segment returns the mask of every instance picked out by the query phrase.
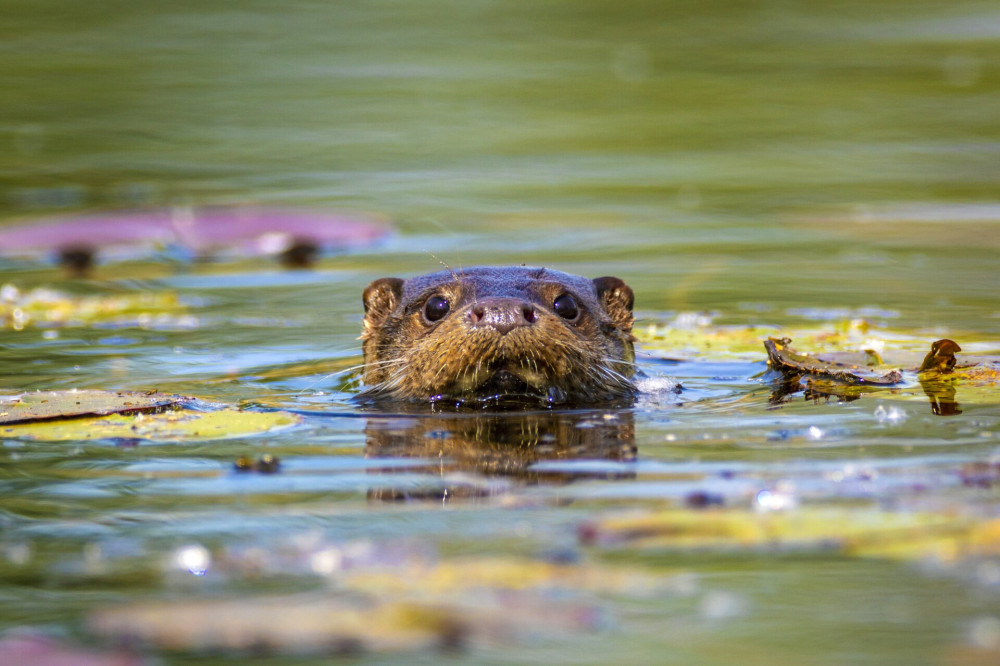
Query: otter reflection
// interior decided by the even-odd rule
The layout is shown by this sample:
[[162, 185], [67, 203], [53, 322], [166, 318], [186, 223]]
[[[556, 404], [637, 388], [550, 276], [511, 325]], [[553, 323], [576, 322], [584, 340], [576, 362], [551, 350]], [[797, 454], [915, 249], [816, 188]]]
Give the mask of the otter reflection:
[[[610, 470], [575, 473], [538, 470], [534, 467], [537, 462], [556, 460], [600, 460], [622, 462], [635, 460], [637, 450], [634, 441], [634, 420], [631, 412], [608, 410], [560, 411], [428, 414], [372, 416], [366, 424], [366, 458], [425, 458], [436, 463], [424, 469], [441, 481], [424, 488], [411, 488], [389, 482], [369, 491], [369, 498], [377, 500], [442, 498], [496, 494], [498, 485], [453, 482], [457, 478], [501, 479], [523, 485], [544, 483], [559, 484], [582, 478], [633, 478], [633, 473]], [[380, 474], [392, 475], [395, 471], [383, 470]]]

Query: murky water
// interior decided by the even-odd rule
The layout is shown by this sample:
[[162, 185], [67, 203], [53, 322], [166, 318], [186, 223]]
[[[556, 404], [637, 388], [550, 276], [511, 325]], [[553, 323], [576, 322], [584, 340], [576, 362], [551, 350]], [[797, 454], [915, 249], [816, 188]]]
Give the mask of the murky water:
[[[634, 409], [496, 416], [400, 414], [358, 410], [345, 369], [359, 363], [360, 293], [372, 279], [482, 263], [535, 263], [587, 275], [618, 275], [635, 289], [639, 331], [696, 311], [721, 324], [804, 327], [859, 318], [922, 338], [953, 337], [971, 352], [1000, 353], [1000, 123], [1000, 14], [990, 3], [730, 2], [542, 2], [210, 3], [129, 3], [101, 10], [74, 3], [7, 2], [0, 46], [0, 208], [5, 224], [87, 210], [246, 203], [352, 211], [383, 216], [399, 233], [377, 249], [323, 259], [314, 271], [293, 272], [259, 260], [195, 263], [145, 258], [99, 265], [91, 280], [70, 281], [52, 264], [1, 258], [2, 282], [90, 295], [173, 291], [185, 306], [183, 314], [160, 321], [0, 331], [0, 386], [4, 395], [30, 389], [153, 389], [258, 409], [283, 408], [304, 416], [300, 426], [262, 436], [203, 442], [42, 442], [4, 439], [0, 454], [0, 628], [32, 628], [75, 645], [111, 650], [94, 625], [94, 614], [126, 604], [291, 599], [286, 609], [347, 596], [328, 556], [390, 574], [422, 562], [505, 557], [629, 571], [649, 583], [495, 598], [475, 590], [420, 597], [464, 608], [481, 631], [456, 658], [485, 663], [545, 661], [715, 663], [991, 663], [1000, 650], [1000, 580], [996, 558], [886, 560], [812, 551], [593, 547], [580, 533], [592, 520], [668, 507], [750, 507], [763, 489], [809, 506], [997, 517], [997, 480], [970, 484], [962, 471], [1000, 455], [1000, 408], [991, 396], [962, 401], [962, 414], [937, 416], [919, 387], [847, 402], [803, 399], [773, 405], [762, 354], [670, 361], [658, 350], [642, 359], [650, 388]], [[233, 461], [269, 453], [281, 458], [280, 474], [237, 474]], [[166, 661], [212, 661], [218, 652], [156, 650]], [[439, 661], [439, 648], [405, 644], [406, 661]], [[364, 659], [398, 661], [382, 636]], [[202, 554], [209, 557], [205, 576], [190, 571]], [[678, 380], [684, 391], [655, 390]]]

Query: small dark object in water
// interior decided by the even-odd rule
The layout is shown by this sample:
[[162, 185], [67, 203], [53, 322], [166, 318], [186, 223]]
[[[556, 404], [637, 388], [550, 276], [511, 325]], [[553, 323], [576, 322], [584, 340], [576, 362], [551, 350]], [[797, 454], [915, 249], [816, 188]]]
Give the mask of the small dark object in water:
[[959, 474], [965, 486], [988, 488], [1000, 484], [1000, 463], [996, 462], [977, 461], [965, 464], [960, 468]]
[[476, 267], [454, 271], [445, 271], [409, 279], [383, 278], [372, 282], [364, 292], [364, 379], [367, 387], [362, 397], [496, 405], [511, 402], [523, 404], [592, 404], [630, 398], [634, 395], [633, 291], [617, 277], [586, 278], [543, 268], [515, 267]]
[[592, 522], [586, 522], [579, 525], [577, 531], [578, 540], [584, 546], [595, 545], [598, 541], [600, 534], [598, 526]]
[[246, 456], [242, 456], [235, 461], [234, 465], [235, 471], [242, 473], [253, 472], [264, 474], [273, 474], [278, 472], [280, 467], [280, 459], [270, 454], [266, 454], [254, 461]]
[[303, 269], [313, 267], [320, 252], [320, 248], [315, 242], [310, 239], [304, 238], [296, 238], [287, 249], [280, 254], [280, 261], [284, 267], [292, 269]]
[[724, 505], [724, 498], [720, 495], [703, 491], [695, 491], [685, 496], [685, 506], [692, 508], [706, 508], [712, 506], [720, 506]]
[[69, 245], [60, 249], [58, 261], [61, 266], [73, 277], [79, 278], [86, 277], [92, 270], [94, 263], [94, 248], [83, 245]]
[[954, 353], [961, 351], [960, 346], [955, 342], [949, 339], [941, 339], [932, 343], [931, 349], [925, 357], [918, 371], [923, 372], [934, 370], [944, 373], [951, 372], [954, 368], [957, 361]]

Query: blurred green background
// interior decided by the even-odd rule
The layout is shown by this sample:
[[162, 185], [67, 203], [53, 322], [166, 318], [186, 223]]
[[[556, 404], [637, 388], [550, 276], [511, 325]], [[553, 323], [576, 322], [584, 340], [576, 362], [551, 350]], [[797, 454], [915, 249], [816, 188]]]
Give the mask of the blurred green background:
[[187, 204], [267, 203], [385, 214], [416, 240], [366, 264], [375, 273], [424, 271], [445, 263], [528, 261], [588, 272], [615, 271], [636, 285], [643, 308], [736, 308], [750, 300], [797, 307], [876, 305], [898, 309], [909, 323], [931, 326], [943, 318], [997, 332], [996, 307], [1000, 169], [1000, 11], [990, 2], [795, 2], [782, 0], [645, 2], [548, 1], [372, 2], [43, 2], [6, 0], [0, 47], [0, 216], [13, 220], [78, 210]]

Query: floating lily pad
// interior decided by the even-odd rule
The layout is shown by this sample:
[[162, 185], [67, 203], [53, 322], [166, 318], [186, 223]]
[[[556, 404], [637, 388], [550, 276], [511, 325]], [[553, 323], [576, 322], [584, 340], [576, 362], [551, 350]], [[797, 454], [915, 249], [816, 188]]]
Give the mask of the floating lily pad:
[[102, 417], [20, 424], [2, 428], [0, 432], [3, 436], [49, 441], [69, 441], [103, 439], [197, 440], [230, 438], [260, 433], [296, 424], [301, 420], [298, 416], [284, 412], [252, 412], [226, 409], [212, 412], [196, 412], [188, 410], [178, 410], [160, 413], [127, 415], [114, 414]]
[[377, 651], [413, 650], [448, 645], [459, 641], [466, 621], [453, 611], [430, 605], [389, 604], [363, 607], [341, 600], [299, 596], [134, 604], [92, 613], [89, 624], [94, 633], [118, 640], [139, 641], [167, 649], [188, 651], [253, 650], [293, 651], [297, 653], [355, 653], [360, 650]]
[[67, 326], [81, 326], [99, 323], [147, 328], [192, 328], [198, 326], [198, 319], [188, 313], [175, 292], [144, 292], [99, 296], [75, 296], [47, 288], [38, 288], [23, 293], [13, 285], [5, 284], [0, 289], [0, 328], [19, 330], [30, 327], [53, 328]]
[[31, 664], [49, 666], [141, 666], [144, 662], [142, 658], [125, 650], [100, 651], [56, 640], [46, 636], [14, 631], [0, 639], [0, 664], [24, 665]]
[[161, 394], [155, 391], [146, 393], [137, 392], [86, 390], [71, 390], [28, 393], [11, 396], [0, 396], [0, 425], [95, 415], [128, 414], [161, 411], [167, 407], [179, 404], [189, 399], [182, 396]]
[[[655, 356], [683, 360], [696, 358], [700, 360], [731, 360], [735, 359], [756, 360], [763, 355], [762, 345], [769, 337], [794, 339], [797, 352], [813, 354], [824, 360], [831, 354], [850, 353], [858, 355], [855, 359], [837, 359], [847, 363], [867, 365], [872, 357], [866, 350], [879, 354], [887, 366], [914, 369], [919, 366], [930, 345], [939, 337], [876, 327], [862, 317], [806, 327], [742, 326], [722, 326], [706, 321], [693, 325], [685, 323], [674, 325], [653, 324], [637, 327], [634, 331], [641, 343], [642, 350]], [[971, 364], [979, 361], [968, 355], [963, 355], [965, 362]], [[681, 317], [682, 322], [687, 322], [688, 317]]]
[[507, 590], [550, 589], [585, 590], [602, 593], [618, 593], [641, 590], [650, 592], [663, 584], [664, 579], [622, 568], [584, 563], [562, 563], [513, 558], [496, 558], [480, 557], [454, 560], [424, 567], [417, 563], [405, 568], [391, 569], [383, 568], [346, 571], [342, 577], [342, 583], [349, 588], [370, 593], [424, 597], [428, 595], [436, 597], [459, 594], [478, 589], [502, 589]]
[[355, 216], [334, 215], [325, 213], [247, 207], [195, 210], [187, 208], [133, 212], [114, 212], [32, 222], [0, 229], [0, 256], [37, 257], [55, 256], [75, 272], [84, 274], [95, 256], [103, 258], [133, 258], [170, 248], [180, 248], [197, 257], [228, 255], [257, 256], [282, 256], [286, 263], [299, 266], [308, 263], [315, 254], [369, 246], [390, 234], [388, 225]]
[[[672, 576], [654, 576], [619, 567], [579, 563], [554, 563], [501, 557], [429, 563], [414, 552], [398, 560], [380, 558], [376, 552], [369, 563], [346, 560], [345, 550], [322, 550], [311, 555], [312, 568], [335, 579], [337, 588], [350, 594], [269, 596], [239, 599], [129, 604], [93, 613], [88, 624], [93, 632], [114, 639], [137, 639], [169, 649], [201, 651], [261, 649], [307, 653], [343, 650], [384, 652], [498, 642], [506, 646], [521, 636], [593, 633], [602, 615], [595, 607], [581, 601], [580, 591], [655, 593], [671, 586]], [[254, 575], [261, 575], [260, 563], [268, 560], [255, 548]], [[570, 594], [552, 594], [552, 590], [567, 590]]]
[[662, 548], [686, 550], [716, 550], [720, 552], [755, 550], [770, 552], [833, 552], [848, 556], [911, 560], [932, 557], [947, 561], [965, 557], [1000, 555], [1000, 520], [980, 520], [933, 513], [895, 513], [873, 510], [801, 509], [787, 511], [761, 512], [746, 510], [718, 510], [698, 511], [669, 510], [599, 520], [581, 527], [581, 539], [588, 544], [635, 548]]
[[506, 597], [502, 605], [484, 600], [474, 604], [448, 604], [426, 600], [414, 602], [363, 600], [311, 595], [136, 603], [92, 613], [88, 622], [91, 632], [114, 640], [145, 643], [169, 650], [216, 653], [220, 650], [330, 655], [369, 652], [378, 653], [435, 649], [453, 650], [471, 644], [491, 643], [507, 646], [520, 635], [534, 635], [543, 630], [548, 637], [567, 632], [593, 633], [601, 615], [591, 607], [570, 601]]

